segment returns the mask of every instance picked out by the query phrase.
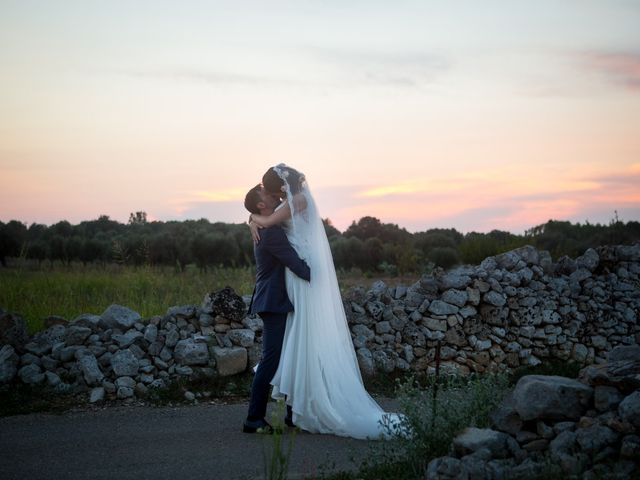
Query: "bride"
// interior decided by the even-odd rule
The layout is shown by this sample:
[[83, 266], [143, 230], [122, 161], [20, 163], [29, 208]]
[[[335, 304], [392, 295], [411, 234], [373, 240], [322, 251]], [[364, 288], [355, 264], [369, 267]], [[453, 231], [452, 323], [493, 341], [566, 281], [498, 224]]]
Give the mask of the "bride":
[[259, 241], [259, 228], [279, 224], [284, 228], [289, 241], [301, 258], [307, 262], [311, 271], [311, 282], [303, 281], [286, 269], [286, 286], [288, 295], [295, 307], [288, 317], [279, 367], [272, 381], [274, 398], [286, 397], [286, 403], [291, 406], [294, 424], [301, 429], [316, 433], [325, 433], [362, 439], [385, 437], [398, 430], [401, 422], [401, 415], [387, 413], [373, 400], [364, 387], [346, 318], [329, 245], [323, 225], [304, 175], [290, 167], [281, 164], [264, 173], [263, 182], [264, 189], [285, 199], [271, 216], [251, 214], [250, 224], [254, 238]]

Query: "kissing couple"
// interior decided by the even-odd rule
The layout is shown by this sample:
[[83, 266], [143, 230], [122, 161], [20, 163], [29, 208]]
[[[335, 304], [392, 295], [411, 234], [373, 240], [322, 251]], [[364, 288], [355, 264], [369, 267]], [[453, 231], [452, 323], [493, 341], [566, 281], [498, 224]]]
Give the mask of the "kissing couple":
[[322, 221], [304, 175], [293, 168], [281, 164], [269, 169], [263, 176], [262, 183], [252, 188], [246, 195], [244, 205], [251, 214], [249, 222], [253, 238], [256, 263], [256, 284], [249, 309], [250, 313], [259, 315], [264, 323], [262, 357], [253, 380], [248, 414], [242, 429], [247, 433], [274, 431], [265, 419], [270, 389], [274, 398], [284, 398], [287, 406], [286, 424], [313, 433], [324, 433], [361, 439], [387, 437], [402, 424], [402, 415], [384, 412], [365, 390], [348, 326], [329, 245]]

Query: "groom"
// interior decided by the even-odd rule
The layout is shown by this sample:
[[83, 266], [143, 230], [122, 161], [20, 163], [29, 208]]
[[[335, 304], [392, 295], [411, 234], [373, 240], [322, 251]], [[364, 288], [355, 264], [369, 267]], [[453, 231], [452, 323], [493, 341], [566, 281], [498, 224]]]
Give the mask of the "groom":
[[[248, 433], [264, 432], [270, 433], [274, 430], [265, 420], [268, 399], [270, 388], [270, 383], [278, 368], [285, 330], [287, 315], [294, 307], [287, 295], [285, 283], [285, 267], [304, 280], [310, 281], [310, 270], [307, 264], [301, 260], [289, 242], [281, 226], [273, 226], [260, 230], [260, 241], [254, 247], [256, 262], [256, 284], [249, 309], [249, 313], [256, 313], [263, 319], [263, 341], [262, 358], [259, 364], [252, 384], [250, 403], [247, 417], [243, 425], [243, 432]], [[278, 198], [267, 193], [261, 185], [257, 185], [248, 192], [245, 198], [245, 208], [252, 213], [264, 215], [271, 215], [280, 202]]]

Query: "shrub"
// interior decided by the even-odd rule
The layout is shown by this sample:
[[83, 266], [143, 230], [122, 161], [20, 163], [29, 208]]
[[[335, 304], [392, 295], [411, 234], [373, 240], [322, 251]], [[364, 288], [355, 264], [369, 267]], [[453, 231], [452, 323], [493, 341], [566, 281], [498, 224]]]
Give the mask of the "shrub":
[[495, 409], [506, 394], [509, 385], [508, 378], [504, 375], [489, 375], [477, 376], [473, 375], [468, 377], [448, 377], [438, 381], [432, 377], [422, 386], [413, 379], [399, 385], [399, 397], [401, 409], [405, 416], [400, 430], [410, 430], [413, 435], [407, 436], [389, 429], [393, 437], [390, 441], [377, 442], [373, 447], [372, 462], [365, 463], [355, 478], [368, 479], [384, 478], [407, 479], [422, 478], [427, 464], [433, 459], [447, 454], [451, 441], [465, 428], [471, 426], [482, 428], [489, 426], [489, 413]]

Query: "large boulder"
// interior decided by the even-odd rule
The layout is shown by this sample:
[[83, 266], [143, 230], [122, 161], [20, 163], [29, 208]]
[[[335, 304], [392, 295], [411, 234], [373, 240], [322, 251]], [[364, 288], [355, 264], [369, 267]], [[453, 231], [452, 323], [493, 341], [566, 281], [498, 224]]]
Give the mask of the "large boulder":
[[576, 380], [564, 377], [556, 376], [529, 375], [521, 378], [518, 382], [513, 392], [514, 408], [522, 420], [577, 420], [586, 410], [593, 395], [593, 389]]

